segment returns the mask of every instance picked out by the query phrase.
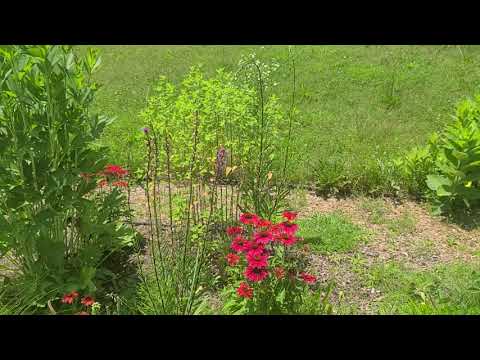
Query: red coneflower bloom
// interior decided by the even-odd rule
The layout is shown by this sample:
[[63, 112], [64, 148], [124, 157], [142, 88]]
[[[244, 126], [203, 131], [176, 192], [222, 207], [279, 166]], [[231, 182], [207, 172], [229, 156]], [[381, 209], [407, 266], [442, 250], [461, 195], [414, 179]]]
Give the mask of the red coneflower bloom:
[[95, 302], [95, 300], [90, 296], [86, 296], [82, 298], [81, 303], [82, 304], [85, 306], [92, 306]]
[[229, 253], [226, 257], [227, 261], [229, 266], [234, 266], [239, 263], [240, 258], [239, 256], [233, 253]]
[[272, 222], [268, 220], [262, 219], [258, 220], [258, 221], [256, 225], [256, 227], [268, 227], [272, 225]]
[[256, 214], [250, 213], [242, 213], [240, 216], [240, 222], [247, 225], [256, 225], [260, 219], [259, 218]]
[[238, 253], [238, 252], [242, 252], [247, 250], [248, 248], [248, 241], [240, 235], [237, 235], [233, 240], [230, 247], [231, 247], [231, 249]]
[[251, 299], [253, 296], [253, 288], [250, 287], [246, 282], [242, 282], [237, 290], [237, 294], [241, 297]]
[[297, 238], [295, 236], [285, 233], [282, 234], [276, 237], [276, 240], [280, 242], [284, 245], [289, 246], [293, 245], [297, 242]]
[[283, 233], [283, 229], [281, 225], [282, 224], [275, 224], [271, 226], [270, 229], [271, 232], [274, 237], [281, 235]]
[[296, 212], [288, 211], [284, 211], [282, 215], [285, 218], [290, 222], [296, 219], [297, 215], [297, 213]]
[[259, 282], [265, 279], [268, 275], [268, 271], [264, 268], [260, 268], [256, 267], [248, 266], [245, 271], [244, 274], [248, 280], [252, 281], [253, 282]]
[[112, 186], [117, 187], [128, 187], [128, 182], [124, 181], [116, 181], [112, 183]]
[[249, 267], [264, 268], [268, 266], [268, 254], [264, 252], [256, 251], [249, 251], [246, 255]]
[[238, 235], [236, 234], [241, 234], [243, 233], [243, 229], [241, 227], [235, 226], [231, 226], [233, 227], [227, 227], [227, 229], [226, 231], [229, 236]]
[[300, 276], [305, 283], [310, 284], [314, 284], [317, 280], [317, 279], [314, 275], [308, 274], [304, 272], [303, 271], [300, 275]]
[[249, 252], [254, 251], [258, 251], [263, 252], [264, 248], [264, 245], [254, 240], [250, 241], [249, 241], [246, 243], [245, 250]]
[[264, 231], [257, 232], [254, 234], [254, 238], [257, 243], [264, 244], [266, 245], [267, 244], [271, 241], [273, 240], [273, 235], [271, 232], [271, 231], [266, 230]]
[[109, 175], [111, 175], [117, 177], [122, 177], [128, 174], [128, 171], [124, 169], [120, 166], [116, 165], [108, 165], [105, 167], [104, 174]]
[[69, 293], [64, 295], [62, 298], [61, 302], [65, 304], [72, 304], [75, 299], [79, 296], [78, 292], [74, 291], [73, 291]]
[[280, 225], [282, 229], [286, 234], [293, 235], [297, 232], [298, 228], [298, 225], [294, 223], [288, 222], [284, 222], [280, 224]]
[[285, 270], [281, 267], [275, 267], [273, 271], [276, 278], [279, 279], [283, 279], [285, 276]]
[[105, 179], [104, 179], [100, 181], [98, 185], [98, 186], [102, 188], [108, 185], [108, 181]]

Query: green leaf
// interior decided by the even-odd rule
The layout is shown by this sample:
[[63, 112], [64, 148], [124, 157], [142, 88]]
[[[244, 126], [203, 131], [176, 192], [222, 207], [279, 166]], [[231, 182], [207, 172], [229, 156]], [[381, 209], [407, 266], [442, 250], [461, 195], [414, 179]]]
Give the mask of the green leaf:
[[426, 182], [428, 187], [432, 190], [437, 191], [438, 188], [442, 186], [449, 186], [452, 184], [450, 180], [445, 177], [438, 175], [428, 175], [427, 178]]

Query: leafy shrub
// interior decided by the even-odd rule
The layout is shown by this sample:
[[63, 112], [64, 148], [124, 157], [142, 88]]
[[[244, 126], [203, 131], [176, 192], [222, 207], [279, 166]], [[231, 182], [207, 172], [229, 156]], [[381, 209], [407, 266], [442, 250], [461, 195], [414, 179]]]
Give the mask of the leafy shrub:
[[[163, 170], [172, 174], [172, 180], [186, 180], [189, 176], [202, 177], [206, 179], [214, 178], [218, 181], [240, 183], [243, 195], [244, 207], [268, 217], [278, 210], [287, 193], [284, 179], [290, 158], [288, 154], [293, 152], [289, 145], [294, 125], [293, 116], [296, 112], [293, 106], [288, 114], [283, 110], [277, 97], [267, 92], [275, 85], [271, 79], [271, 75], [278, 66], [262, 63], [253, 56], [242, 60], [238, 71], [233, 73], [220, 69], [212, 78], [206, 78], [199, 67], [192, 67], [178, 88], [164, 77], [160, 79], [148, 101], [147, 107], [140, 115], [145, 125], [149, 127], [159, 146], [166, 151], [158, 151], [158, 163], [167, 168]], [[195, 162], [191, 157], [195, 151]]]
[[[141, 114], [141, 118], [146, 125], [150, 126], [160, 138], [164, 139], [168, 137], [172, 154], [170, 162], [172, 172], [180, 179], [188, 173], [192, 150], [194, 145], [192, 139], [193, 130], [197, 122], [197, 159], [195, 172], [205, 176], [215, 176], [215, 163], [218, 149], [222, 146], [230, 151], [228, 155], [231, 164], [239, 165], [250, 158], [257, 124], [252, 112], [255, 102], [254, 90], [240, 85], [235, 82], [233, 74], [219, 69], [212, 78], [206, 78], [199, 67], [192, 67], [178, 88], [168, 81], [165, 77], [161, 77], [154, 89], [153, 94], [149, 97], [147, 107]], [[275, 98], [271, 98], [267, 111], [273, 115], [278, 113], [278, 103]], [[160, 162], [164, 162], [166, 154], [160, 153]], [[278, 114], [274, 118], [278, 120]]]
[[[116, 249], [130, 245], [133, 240], [133, 232], [119, 221], [124, 216], [125, 195], [120, 187], [109, 187], [110, 191], [96, 191], [97, 185], [93, 175], [101, 173], [105, 166], [104, 150], [94, 144], [110, 120], [89, 111], [98, 87], [90, 78], [101, 62], [92, 49], [82, 58], [77, 57], [70, 46], [15, 46], [0, 50], [0, 184], [0, 238], [5, 249], [11, 249], [20, 262], [24, 274], [38, 274], [42, 280], [42, 285], [38, 290], [48, 298], [55, 298], [72, 290], [94, 292], [97, 270], [105, 259]], [[56, 289], [56, 294], [51, 294], [52, 289]]]
[[[284, 212], [285, 221], [274, 225], [269, 221], [262, 219], [255, 214], [245, 213], [241, 215], [240, 220], [245, 226], [241, 227], [236, 226], [227, 228], [227, 232], [231, 239], [231, 253], [227, 254], [226, 259], [229, 266], [228, 271], [228, 283], [222, 292], [223, 301], [223, 312], [227, 314], [290, 314], [313, 311], [328, 311], [328, 304], [326, 298], [318, 299], [318, 305], [311, 295], [311, 291], [307, 286], [313, 286], [317, 281], [315, 276], [304, 272], [305, 260], [293, 247], [300, 240], [295, 236], [298, 226], [293, 221], [297, 215], [292, 212]], [[308, 297], [308, 304], [303, 301]]]
[[436, 172], [427, 176], [427, 185], [432, 190], [437, 212], [447, 212], [460, 209], [472, 210], [480, 205], [480, 95], [473, 100], [467, 100], [461, 103], [457, 108], [455, 121], [447, 126], [440, 136], [438, 147], [440, 153], [435, 162]]
[[435, 170], [435, 160], [438, 156], [438, 136], [435, 132], [431, 137], [427, 145], [423, 147], [415, 147], [404, 156], [393, 161], [398, 177], [399, 181], [407, 192], [418, 198], [424, 198], [428, 192], [428, 187], [426, 183], [427, 176]]

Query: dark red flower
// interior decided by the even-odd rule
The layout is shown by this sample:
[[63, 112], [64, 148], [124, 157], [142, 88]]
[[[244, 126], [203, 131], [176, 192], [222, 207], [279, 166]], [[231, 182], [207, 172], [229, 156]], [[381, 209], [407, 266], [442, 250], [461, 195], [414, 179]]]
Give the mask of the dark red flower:
[[263, 219], [262, 219], [258, 220], [258, 221], [256, 225], [256, 227], [268, 227], [272, 225], [271, 221]]
[[92, 306], [95, 302], [95, 300], [90, 296], [86, 296], [82, 298], [81, 303], [82, 304], [85, 306]]
[[284, 245], [289, 246], [293, 245], [297, 242], [297, 238], [295, 236], [285, 233], [282, 234], [276, 237], [276, 240], [280, 242]]
[[227, 261], [229, 266], [235, 266], [240, 261], [240, 257], [237, 255], [233, 253], [229, 253], [226, 257]]
[[281, 267], [275, 267], [273, 271], [276, 278], [279, 279], [283, 279], [285, 276], [285, 270]]
[[284, 211], [282, 215], [285, 218], [290, 222], [296, 219], [297, 215], [297, 213], [296, 212], [288, 211]]
[[254, 251], [258, 251], [263, 252], [263, 251], [265, 247], [264, 245], [254, 240], [250, 241], [248, 241], [245, 246], [245, 250], [249, 252]]
[[240, 216], [240, 222], [247, 225], [256, 225], [260, 219], [256, 214], [250, 213], [242, 213]]
[[242, 282], [237, 290], [237, 294], [241, 297], [251, 299], [253, 296], [253, 288], [250, 287], [246, 282]]
[[260, 268], [256, 267], [248, 266], [245, 271], [244, 274], [248, 280], [252, 281], [253, 282], [259, 282], [265, 279], [268, 275], [268, 271], [264, 268]]
[[235, 226], [231, 226], [233, 227], [227, 227], [227, 229], [226, 231], [229, 236], [237, 235], [238, 234], [242, 234], [243, 230], [241, 227]]
[[102, 187], [106, 187], [108, 185], [108, 181], [105, 179], [104, 179], [100, 181], [98, 185], [98, 186], [104, 188]]
[[303, 271], [300, 275], [300, 276], [305, 283], [310, 284], [314, 284], [317, 280], [317, 279], [314, 275], [308, 274], [304, 272]]
[[246, 258], [248, 262], [248, 267], [264, 268], [268, 266], [268, 253], [259, 251], [250, 251], [246, 254]]
[[273, 236], [276, 237], [282, 234], [283, 232], [283, 226], [282, 228], [281, 224], [275, 224], [270, 227], [270, 230]]
[[273, 240], [273, 235], [271, 231], [265, 230], [263, 231], [257, 232], [254, 234], [254, 238], [257, 243], [264, 244], [266, 245], [267, 244]]
[[293, 235], [297, 232], [298, 228], [298, 225], [294, 223], [288, 222], [284, 222], [280, 224], [280, 225], [284, 233], [291, 235]]
[[240, 235], [237, 235], [233, 240], [230, 247], [231, 247], [231, 249], [238, 253], [238, 252], [242, 252], [247, 250], [249, 245], [248, 246], [248, 241]]
[[117, 187], [128, 187], [128, 182], [126, 181], [116, 181], [112, 183], [112, 186]]
[[79, 296], [78, 292], [74, 291], [73, 291], [69, 293], [64, 295], [62, 298], [61, 302], [65, 304], [72, 304], [75, 299]]
[[124, 169], [120, 166], [116, 165], [107, 165], [104, 170], [104, 174], [107, 175], [109, 175], [117, 177], [122, 177], [128, 174], [128, 171]]

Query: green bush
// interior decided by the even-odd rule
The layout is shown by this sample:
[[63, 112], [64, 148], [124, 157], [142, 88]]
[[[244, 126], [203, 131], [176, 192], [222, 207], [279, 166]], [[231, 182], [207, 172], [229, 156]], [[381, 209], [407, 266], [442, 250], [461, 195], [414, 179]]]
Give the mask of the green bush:
[[[222, 146], [228, 150], [229, 166], [240, 166], [253, 156], [252, 152], [257, 138], [255, 134], [258, 128], [254, 112], [256, 99], [254, 89], [242, 85], [235, 81], [234, 74], [219, 69], [212, 78], [206, 78], [199, 67], [192, 67], [178, 88], [162, 76], [154, 88], [153, 94], [149, 97], [147, 107], [141, 114], [141, 118], [145, 125], [151, 127], [161, 140], [168, 137], [171, 149], [171, 169], [180, 180], [189, 170], [194, 143], [192, 136], [197, 123], [197, 149], [196, 173], [207, 176], [214, 176], [217, 152]], [[275, 123], [272, 127], [271, 137], [277, 137], [280, 130], [280, 111], [277, 99], [271, 96], [265, 110]], [[160, 157], [160, 162], [165, 161], [165, 152], [161, 152]], [[138, 137], [142, 137], [139, 131]]]
[[[99, 266], [114, 250], [131, 244], [133, 237], [131, 230], [120, 222], [124, 214], [125, 194], [118, 187], [105, 191], [96, 191], [95, 175], [101, 172], [106, 164], [104, 150], [94, 144], [110, 120], [89, 110], [99, 86], [90, 79], [101, 62], [92, 49], [82, 58], [77, 57], [70, 46], [14, 46], [0, 50], [0, 240], [4, 251], [11, 250], [16, 258], [20, 260], [22, 273], [26, 276], [37, 274], [42, 281], [38, 291], [51, 299], [71, 290], [94, 292], [96, 288], [95, 282]], [[57, 290], [52, 297], [51, 289]]]
[[428, 187], [426, 181], [428, 175], [435, 171], [435, 160], [438, 156], [438, 134], [434, 133], [431, 137], [427, 145], [423, 147], [415, 147], [404, 156], [393, 161], [396, 170], [398, 175], [398, 180], [397, 180], [408, 193], [418, 198], [424, 198], [428, 192]]
[[435, 162], [436, 172], [427, 176], [427, 185], [432, 190], [437, 212], [447, 212], [464, 209], [471, 211], [472, 209], [477, 208], [480, 202], [480, 95], [473, 100], [463, 101], [457, 108], [455, 121], [446, 127], [439, 137], [439, 154]]

